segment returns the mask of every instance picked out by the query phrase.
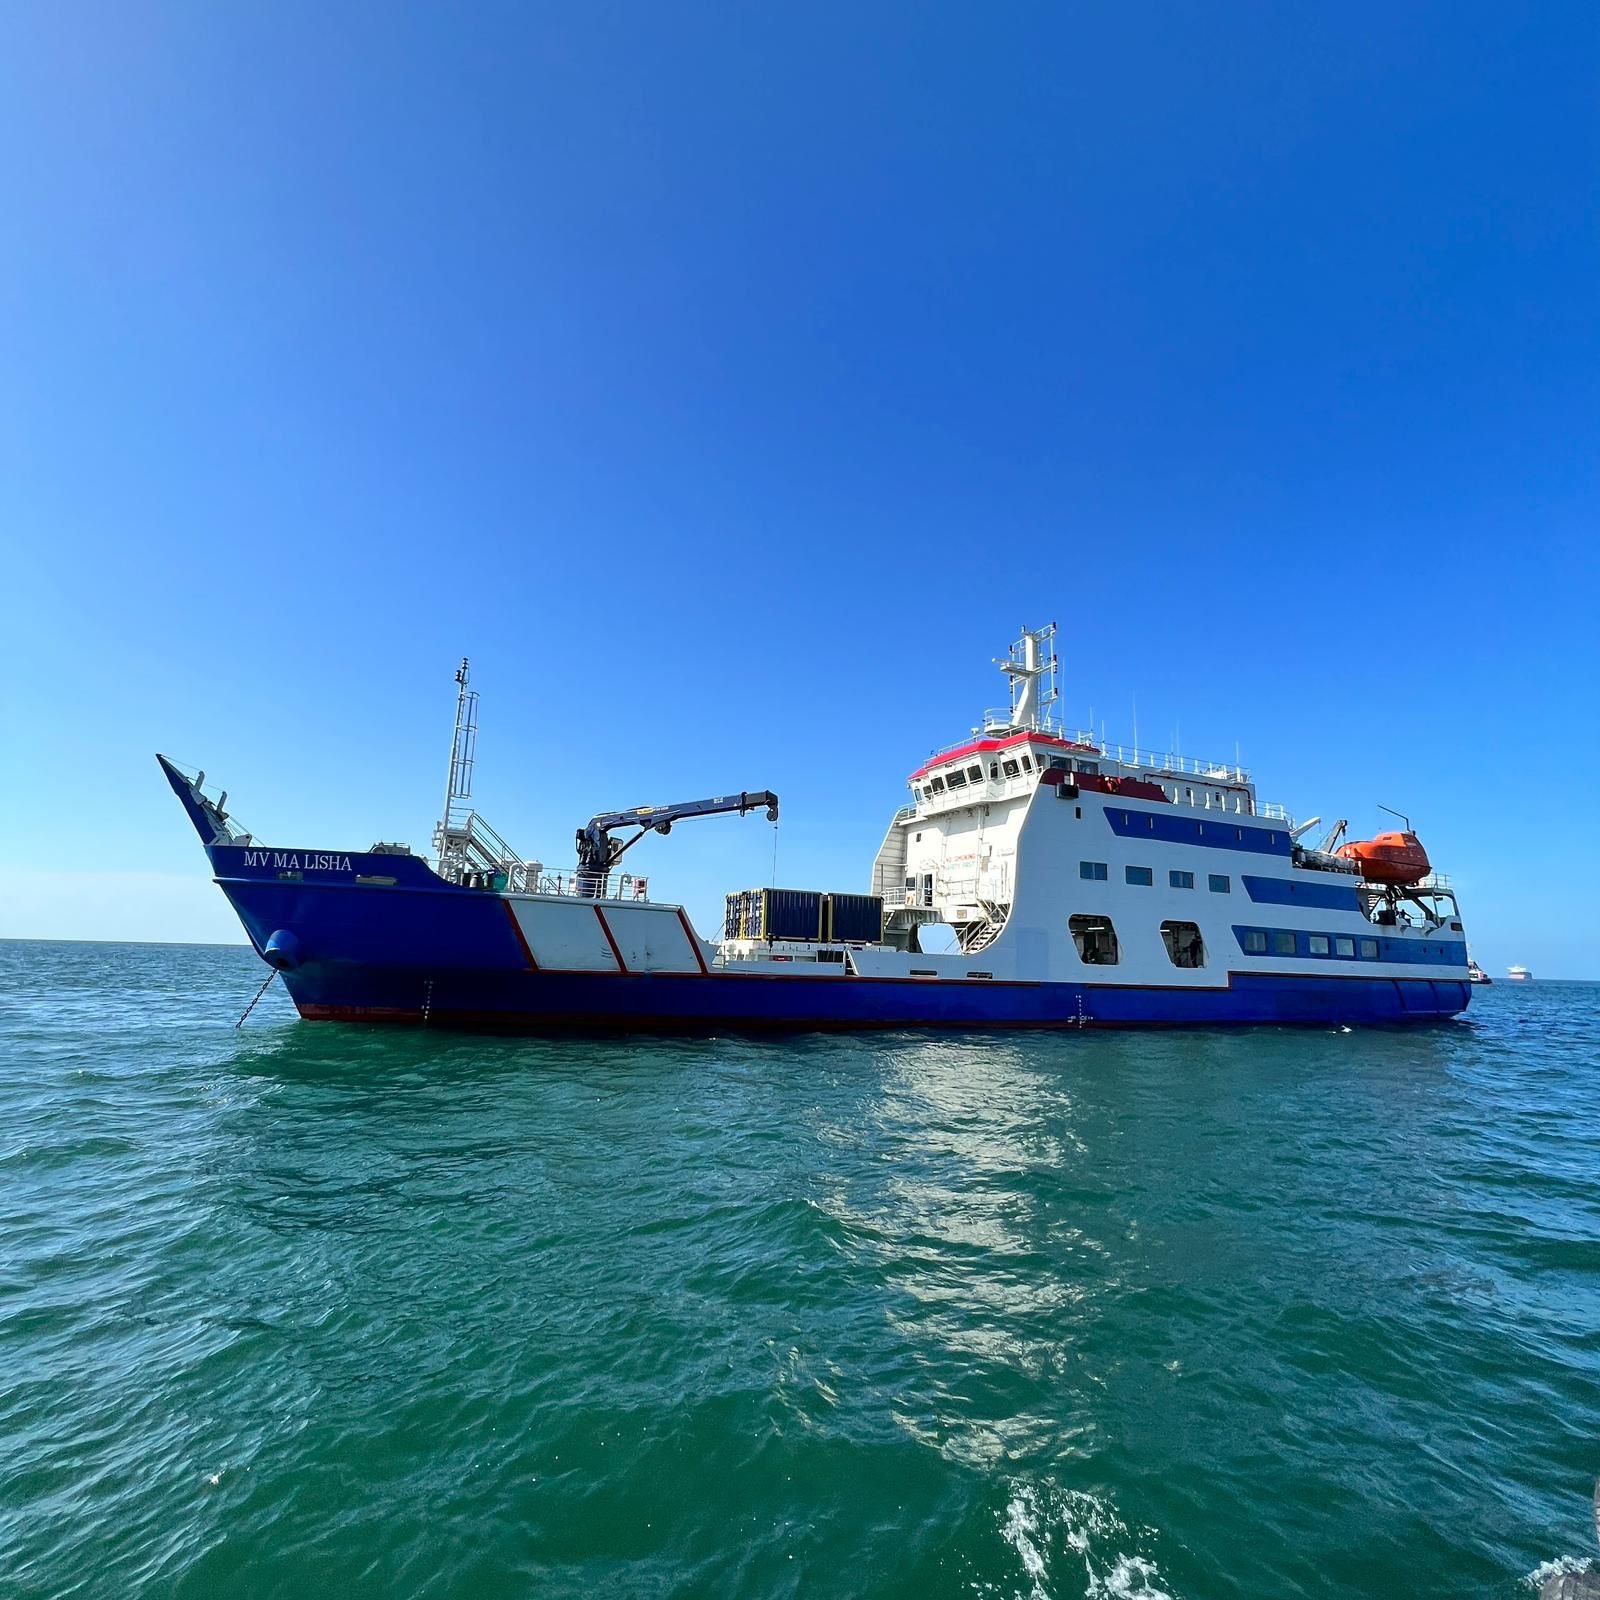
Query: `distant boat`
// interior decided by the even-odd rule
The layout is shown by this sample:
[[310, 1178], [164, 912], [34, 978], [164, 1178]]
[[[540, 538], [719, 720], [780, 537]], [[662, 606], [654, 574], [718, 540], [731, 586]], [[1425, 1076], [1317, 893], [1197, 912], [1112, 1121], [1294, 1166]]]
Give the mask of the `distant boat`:
[[1530, 970], [1520, 965], [1513, 965], [1508, 970], [1507, 976], [1510, 981], [1518, 981], [1523, 982], [1532, 981], [1533, 976]]
[[1478, 985], [1492, 985], [1493, 980], [1481, 966], [1474, 959], [1469, 957], [1468, 966], [1468, 979], [1471, 984]]

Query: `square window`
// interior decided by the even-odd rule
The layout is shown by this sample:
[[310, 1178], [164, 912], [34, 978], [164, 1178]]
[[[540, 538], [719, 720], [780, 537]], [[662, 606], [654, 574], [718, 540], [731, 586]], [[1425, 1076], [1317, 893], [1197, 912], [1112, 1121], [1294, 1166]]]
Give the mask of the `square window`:
[[983, 774], [981, 766], [974, 765], [967, 768], [967, 777], [973, 782], [982, 782]]
[[1153, 870], [1147, 867], [1129, 865], [1125, 867], [1125, 880], [1129, 885], [1148, 886], [1153, 886]]
[[1377, 940], [1364, 938], [1359, 941], [1360, 949], [1360, 958], [1364, 960], [1376, 960], [1379, 956], [1379, 950]]
[[1265, 953], [1267, 946], [1267, 939], [1265, 933], [1257, 930], [1250, 930], [1243, 933], [1243, 949], [1249, 953]]
[[1308, 938], [1308, 949], [1310, 954], [1314, 956], [1326, 956], [1330, 954], [1330, 941], [1329, 936], [1318, 934], [1310, 934]]
[[1355, 944], [1353, 938], [1340, 936], [1334, 939], [1334, 953], [1341, 957], [1355, 957]]
[[1208, 879], [1210, 891], [1216, 893], [1231, 893], [1231, 880], [1229, 875], [1217, 874], [1210, 874]]
[[1283, 955], [1295, 955], [1297, 950], [1297, 941], [1296, 934], [1292, 932], [1278, 931], [1272, 934], [1272, 949], [1274, 954]]
[[1002, 763], [1002, 769], [1006, 777], [1015, 778], [1021, 775], [1017, 760], [1011, 759], [1005, 759]]
[[1189, 871], [1171, 870], [1169, 874], [1169, 887], [1192, 890], [1195, 886], [1195, 874]]
[[1107, 864], [1103, 862], [1085, 861], [1080, 861], [1080, 878], [1088, 880], [1105, 880], [1108, 875]]

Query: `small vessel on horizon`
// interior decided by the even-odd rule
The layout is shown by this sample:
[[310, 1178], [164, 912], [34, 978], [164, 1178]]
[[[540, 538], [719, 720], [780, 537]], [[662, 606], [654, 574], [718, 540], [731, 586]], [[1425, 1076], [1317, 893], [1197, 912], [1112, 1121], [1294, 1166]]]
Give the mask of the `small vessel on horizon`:
[[576, 866], [554, 870], [516, 854], [471, 803], [478, 697], [461, 662], [446, 800], [430, 859], [383, 841], [364, 851], [266, 847], [172, 761], [158, 757], [251, 941], [307, 1019], [467, 1026], [530, 1032], [941, 1027], [962, 1029], [1417, 1022], [1455, 1017], [1470, 1001], [1468, 956], [1457, 898], [1410, 828], [1344, 844], [1342, 819], [1314, 846], [1302, 843], [1322, 819], [1296, 823], [1282, 806], [1260, 802], [1252, 775], [1238, 764], [1124, 747], [1059, 724], [1054, 625], [1024, 633], [997, 664], [1010, 680], [1010, 702], [925, 759], [908, 777], [909, 801], [892, 815], [863, 894], [768, 887], [729, 894], [719, 940], [699, 935], [681, 904], [652, 897], [650, 880], [621, 869], [623, 854], [645, 838], [701, 816], [779, 813], [777, 796], [764, 788], [681, 803], [599, 812], [576, 831]]
[[1493, 980], [1481, 966], [1471, 956], [1469, 951], [1467, 967], [1469, 983], [1476, 985], [1492, 985]]
[[1509, 981], [1526, 982], [1533, 980], [1533, 975], [1527, 967], [1520, 965], [1513, 965], [1508, 970], [1507, 976]]

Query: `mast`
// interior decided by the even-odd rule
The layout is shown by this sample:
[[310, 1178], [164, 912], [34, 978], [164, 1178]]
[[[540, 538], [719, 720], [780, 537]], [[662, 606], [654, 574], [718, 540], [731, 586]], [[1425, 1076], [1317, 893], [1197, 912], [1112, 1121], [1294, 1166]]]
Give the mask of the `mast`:
[[1021, 732], [1054, 732], [1056, 719], [1053, 714], [1059, 695], [1056, 677], [1057, 665], [1054, 644], [1056, 625], [1052, 623], [1038, 630], [1021, 629], [1021, 638], [1013, 644], [1006, 658], [997, 658], [996, 663], [1010, 678], [1011, 704], [1009, 714], [1009, 730]]
[[454, 676], [458, 687], [458, 697], [447, 779], [446, 799], [435, 837], [442, 856], [453, 833], [459, 831], [456, 815], [458, 803], [471, 799], [479, 694], [469, 688], [469, 660], [464, 656]]

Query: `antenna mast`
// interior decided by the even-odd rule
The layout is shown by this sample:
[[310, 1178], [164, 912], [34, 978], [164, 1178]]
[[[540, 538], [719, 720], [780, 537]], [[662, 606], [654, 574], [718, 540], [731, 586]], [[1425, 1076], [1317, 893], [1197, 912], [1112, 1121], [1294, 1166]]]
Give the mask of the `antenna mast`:
[[986, 713], [985, 724], [990, 731], [1006, 727], [1013, 731], [1058, 732], [1055, 710], [1060, 699], [1054, 643], [1057, 625], [1051, 623], [1039, 630], [1022, 629], [1020, 639], [1013, 645], [1007, 657], [995, 661], [1010, 678], [1011, 704], [1007, 712]]
[[436, 838], [443, 849], [445, 840], [464, 823], [457, 819], [459, 803], [471, 799], [479, 694], [469, 688], [469, 661], [464, 657], [454, 676], [458, 687], [458, 698], [447, 781], [446, 799]]

